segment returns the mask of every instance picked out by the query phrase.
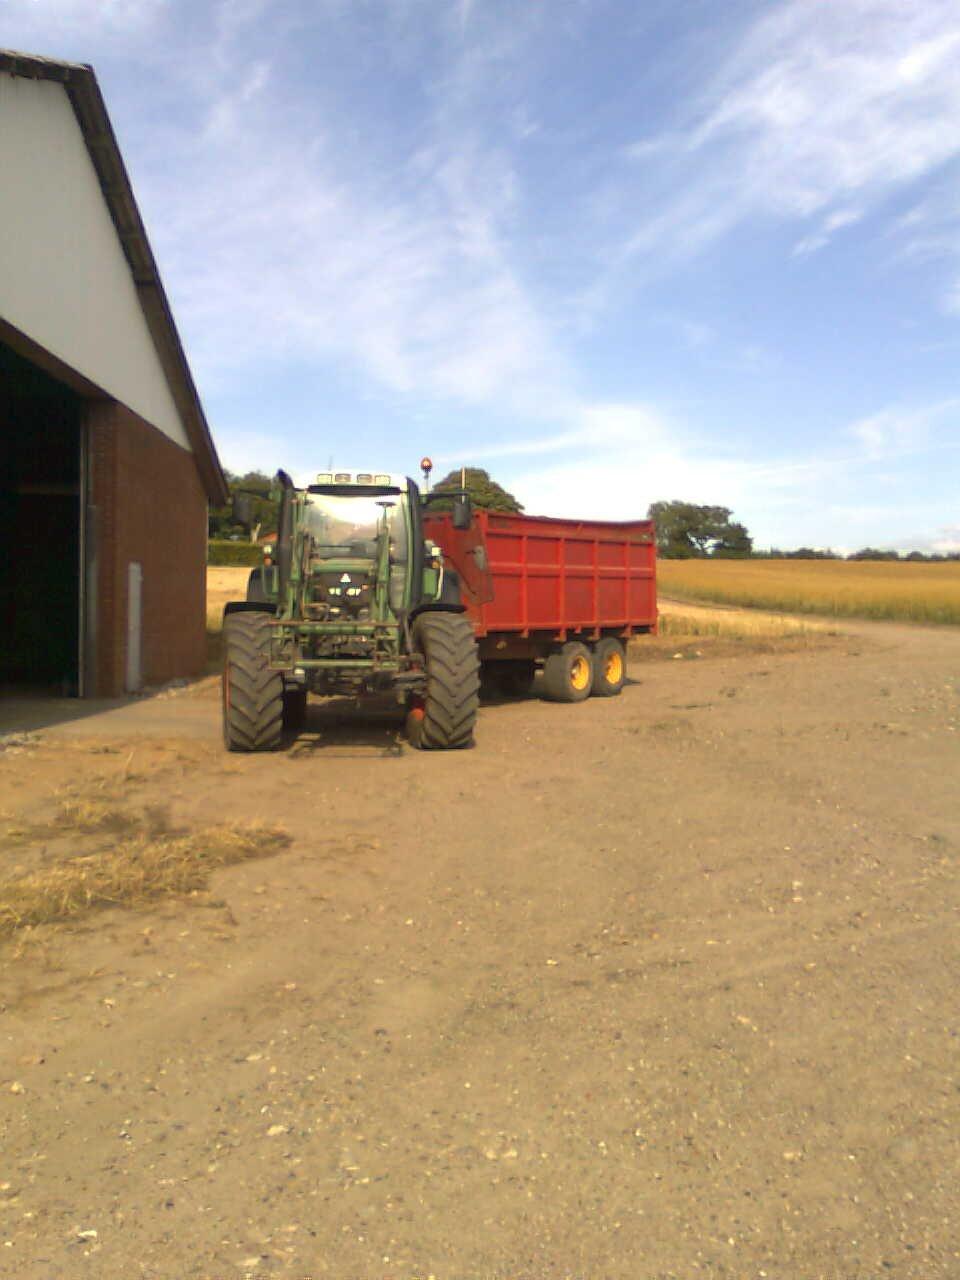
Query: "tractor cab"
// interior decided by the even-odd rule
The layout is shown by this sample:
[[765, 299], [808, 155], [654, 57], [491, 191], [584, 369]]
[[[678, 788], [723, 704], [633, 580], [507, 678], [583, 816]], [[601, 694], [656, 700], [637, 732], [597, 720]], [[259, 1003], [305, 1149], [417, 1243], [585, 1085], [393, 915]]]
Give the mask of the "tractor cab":
[[336, 478], [323, 475], [303, 493], [300, 517], [304, 547], [304, 610], [307, 618], [361, 621], [395, 615], [410, 607], [409, 568], [413, 515], [406, 479], [381, 474], [337, 473]]

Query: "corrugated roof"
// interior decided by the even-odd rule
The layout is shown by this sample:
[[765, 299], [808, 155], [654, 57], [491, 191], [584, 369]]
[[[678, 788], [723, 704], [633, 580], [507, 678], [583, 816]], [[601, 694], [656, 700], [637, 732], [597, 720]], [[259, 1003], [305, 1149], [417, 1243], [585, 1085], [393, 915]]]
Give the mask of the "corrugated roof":
[[92, 66], [0, 49], [0, 72], [25, 78], [55, 81], [63, 85], [77, 119], [126, 258], [159, 359], [192, 448], [200, 475], [211, 504], [222, 505], [228, 500], [228, 490], [199, 396], [192, 376], [97, 79]]

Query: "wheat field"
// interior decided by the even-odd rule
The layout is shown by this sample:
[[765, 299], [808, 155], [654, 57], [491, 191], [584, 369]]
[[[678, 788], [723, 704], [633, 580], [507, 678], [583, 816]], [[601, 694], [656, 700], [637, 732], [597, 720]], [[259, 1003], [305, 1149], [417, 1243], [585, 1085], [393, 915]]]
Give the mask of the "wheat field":
[[679, 598], [786, 612], [960, 625], [960, 563], [775, 560], [663, 560], [657, 563], [658, 582], [661, 593]]

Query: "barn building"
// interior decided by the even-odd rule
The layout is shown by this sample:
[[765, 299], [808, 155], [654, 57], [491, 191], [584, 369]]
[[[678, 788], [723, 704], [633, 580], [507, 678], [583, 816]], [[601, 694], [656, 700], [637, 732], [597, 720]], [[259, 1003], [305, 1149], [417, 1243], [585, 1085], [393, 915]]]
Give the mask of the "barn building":
[[93, 68], [0, 50], [0, 506], [4, 538], [0, 683], [87, 696], [112, 696], [203, 670], [205, 661], [205, 570], [208, 505], [228, 500], [224, 478]]

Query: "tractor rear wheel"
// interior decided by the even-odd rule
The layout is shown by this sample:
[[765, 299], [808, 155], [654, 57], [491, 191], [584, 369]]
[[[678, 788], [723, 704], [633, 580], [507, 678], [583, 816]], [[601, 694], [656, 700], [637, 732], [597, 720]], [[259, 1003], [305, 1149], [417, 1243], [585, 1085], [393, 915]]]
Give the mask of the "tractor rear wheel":
[[617, 638], [608, 637], [600, 640], [594, 648], [594, 678], [592, 690], [593, 696], [613, 697], [620, 694], [626, 679], [626, 659], [624, 646]]
[[567, 642], [558, 652], [548, 655], [544, 663], [542, 693], [547, 700], [572, 703], [582, 701], [589, 697], [594, 679], [593, 657], [586, 646], [578, 642]]
[[283, 715], [283, 681], [281, 673], [269, 668], [271, 618], [269, 614], [249, 611], [229, 614], [224, 622], [223, 713], [223, 730], [225, 746], [232, 751], [253, 752], [275, 750], [280, 746]]
[[432, 612], [419, 615], [414, 624], [413, 632], [416, 645], [425, 658], [427, 681], [425, 694], [420, 705], [413, 708], [408, 716], [408, 732], [412, 745], [422, 749], [452, 749], [469, 747], [472, 743], [479, 702], [479, 659], [473, 627], [463, 614]]

